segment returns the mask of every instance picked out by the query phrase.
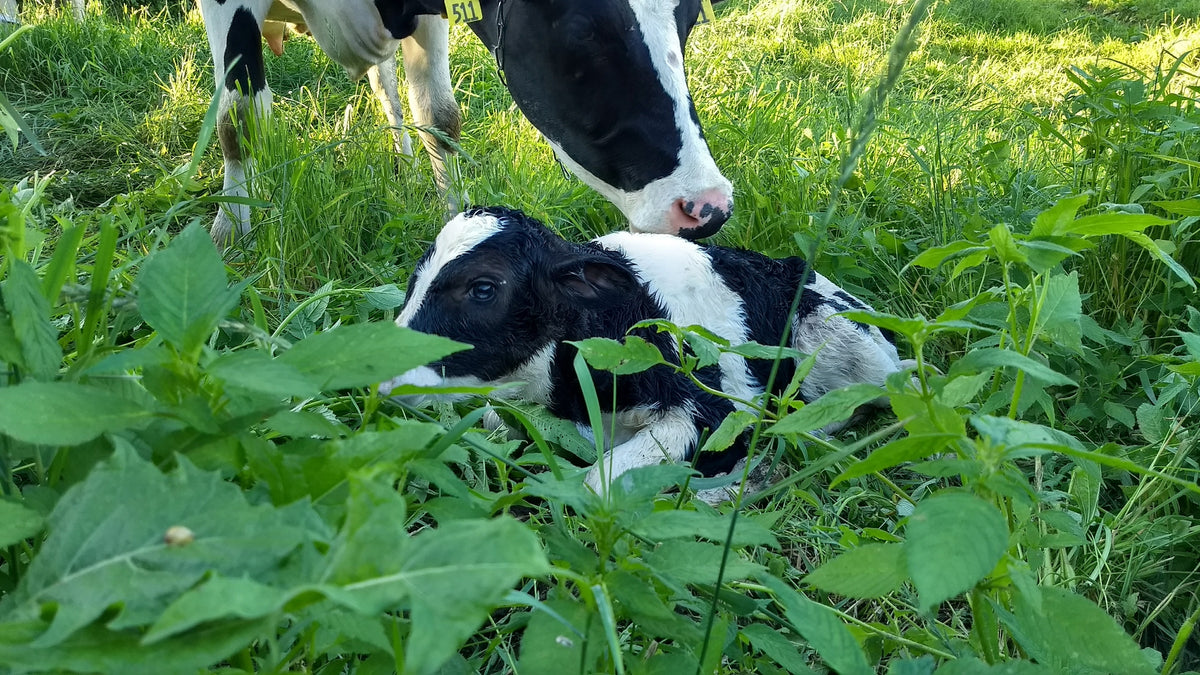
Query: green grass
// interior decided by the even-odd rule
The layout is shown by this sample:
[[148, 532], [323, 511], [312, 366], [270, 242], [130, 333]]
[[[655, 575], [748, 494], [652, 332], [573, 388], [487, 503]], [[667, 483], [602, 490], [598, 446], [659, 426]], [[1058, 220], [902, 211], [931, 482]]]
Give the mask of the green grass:
[[[777, 441], [794, 483], [746, 509], [746, 518], [770, 524], [780, 544], [734, 551], [833, 610], [878, 672], [929, 672], [919, 657], [1037, 657], [1014, 641], [989, 606], [1016, 613], [1021, 574], [1093, 600], [1142, 646], [1158, 651], [1174, 674], [1200, 669], [1200, 648], [1191, 630], [1200, 607], [1200, 528], [1197, 523], [1197, 358], [1183, 333], [1200, 334], [1197, 293], [1144, 247], [1122, 236], [1052, 239], [1087, 251], [1044, 269], [994, 254], [958, 275], [947, 265], [912, 265], [921, 253], [966, 240], [985, 246], [998, 225], [1024, 246], [1038, 215], [1069, 195], [1088, 195], [1080, 216], [1139, 210], [1167, 218], [1144, 232], [1195, 278], [1200, 265], [1200, 8], [1195, 1], [959, 0], [937, 4], [829, 223], [823, 221], [860, 109], [886, 65], [888, 48], [912, 6], [873, 0], [725, 0], [714, 23], [692, 33], [687, 56], [692, 93], [716, 161], [736, 187], [736, 215], [715, 240], [780, 256], [818, 248], [814, 266], [885, 313], [927, 317], [996, 288], [1004, 301], [982, 300], [969, 316], [976, 328], [939, 332], [921, 347], [924, 358], [945, 372], [974, 352], [1001, 344], [1077, 381], [1078, 387], [1039, 386], [1010, 370], [983, 370], [980, 388], [954, 400], [941, 379], [917, 422], [966, 424], [945, 453], [975, 464], [904, 464], [832, 485], [838, 475], [891, 437], [853, 446], [894, 422], [886, 417], [829, 444], [795, 437]], [[238, 416], [253, 395], [228, 393], [211, 360], [232, 350], [276, 349], [335, 325], [385, 321], [395, 316], [394, 292], [446, 217], [426, 159], [398, 164], [366, 82], [351, 82], [306, 38], [291, 39], [282, 58], [265, 58], [276, 107], [256, 149], [256, 247], [226, 263], [248, 289], [196, 357], [176, 352], [165, 366], [145, 361], [137, 381], [85, 372], [106, 354], [145, 355], [171, 339], [134, 301], [146, 258], [193, 223], [210, 222], [221, 177], [217, 144], [202, 149], [193, 184], [180, 183], [212, 96], [211, 62], [197, 11], [167, 3], [140, 9], [94, 2], [87, 22], [77, 25], [58, 4], [26, 2], [27, 32], [0, 54], [0, 86], [49, 152], [0, 143], [5, 289], [16, 287], [16, 257], [46, 277], [56, 251], [71, 261], [61, 299], [51, 296], [45, 320], [58, 335], [64, 361], [49, 376], [16, 366], [3, 350], [7, 386], [23, 378], [86, 382], [161, 406], [171, 421], [121, 435], [165, 470], [176, 452], [234, 482], [253, 503], [281, 505], [308, 494], [327, 529], [347, 540], [366, 503], [401, 512], [398, 537], [469, 514], [513, 513], [528, 523], [564, 573], [526, 582], [522, 590], [618, 641], [627, 671], [640, 672], [650, 655], [698, 659], [722, 672], [782, 672], [786, 661], [751, 638], [755, 621], [781, 633], [810, 667], [844, 652], [822, 646], [753, 578], [726, 582], [722, 592], [738, 598], [711, 610], [711, 583], [683, 583], [665, 569], [672, 539], [657, 550], [621, 510], [578, 505], [567, 492], [540, 499], [520, 471], [569, 468], [530, 443], [503, 444], [494, 434], [451, 432], [446, 457], [365, 469], [340, 442], [312, 439], [409, 429], [405, 415], [364, 392], [287, 396], [304, 413]], [[486, 52], [466, 29], [454, 30], [450, 63], [464, 117], [462, 169], [472, 202], [520, 207], [578, 241], [622, 227], [619, 212], [558, 167], [548, 146], [515, 108]], [[864, 544], [908, 539], [911, 508], [960, 485], [1004, 514], [1007, 558], [968, 594], [923, 614], [920, 583], [864, 601], [801, 580], [804, 574]], [[351, 636], [352, 610], [297, 603], [223, 663], [242, 670], [387, 671], [412, 627], [402, 617]], [[56, 451], [49, 440], [39, 449], [0, 435], [5, 500], [43, 512], [113, 449], [109, 437]], [[520, 656], [521, 635], [554, 630], [518, 601], [497, 602], [461, 653], [474, 670], [505, 673]], [[1046, 455], [997, 456], [1004, 444], [963, 420], [1008, 415], [1053, 429], [1110, 458], [1085, 461], [1060, 448]], [[39, 530], [9, 542], [0, 523], [0, 602], [45, 549]], [[1083, 320], [1047, 325], [1071, 313], [1044, 301], [1076, 273]], [[322, 472], [345, 471], [351, 486], [305, 493]], [[426, 412], [453, 428], [470, 407]], [[0, 670], [19, 635], [0, 630]], [[602, 580], [613, 601], [608, 608], [588, 590]], [[83, 227], [77, 252], [63, 235], [73, 225]], [[342, 634], [315, 618], [339, 615]], [[662, 672], [679, 672], [679, 661], [661, 661]], [[711, 617], [710, 641], [695, 636]], [[548, 436], [550, 451], [571, 444]], [[3, 311], [17, 315], [7, 290]], [[1084, 334], [1073, 349], [1070, 325]], [[654, 597], [666, 610], [636, 603]]]

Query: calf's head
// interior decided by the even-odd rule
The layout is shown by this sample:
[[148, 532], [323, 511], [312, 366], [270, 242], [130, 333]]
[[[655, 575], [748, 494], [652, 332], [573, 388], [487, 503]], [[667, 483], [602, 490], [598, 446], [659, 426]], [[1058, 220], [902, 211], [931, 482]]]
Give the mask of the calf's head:
[[519, 212], [500, 208], [476, 208], [458, 215], [447, 224], [418, 263], [408, 285], [408, 294], [396, 324], [473, 345], [473, 349], [453, 354], [436, 363], [406, 373], [381, 387], [386, 390], [401, 384], [474, 386], [519, 381], [526, 383], [525, 389], [512, 392], [534, 400], [544, 399], [552, 350], [566, 329], [580, 321], [583, 314], [601, 307], [617, 305], [640, 287], [632, 272], [610, 253], [592, 246], [568, 244], [540, 223]]

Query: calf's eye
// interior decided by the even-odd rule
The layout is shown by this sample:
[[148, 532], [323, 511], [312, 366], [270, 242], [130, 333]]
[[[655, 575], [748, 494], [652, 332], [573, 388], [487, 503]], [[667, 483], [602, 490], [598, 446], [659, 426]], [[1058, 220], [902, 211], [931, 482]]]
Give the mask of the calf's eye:
[[493, 282], [487, 281], [477, 281], [469, 288], [468, 293], [469, 297], [475, 301], [484, 302], [490, 301], [494, 298], [496, 291], [496, 286]]

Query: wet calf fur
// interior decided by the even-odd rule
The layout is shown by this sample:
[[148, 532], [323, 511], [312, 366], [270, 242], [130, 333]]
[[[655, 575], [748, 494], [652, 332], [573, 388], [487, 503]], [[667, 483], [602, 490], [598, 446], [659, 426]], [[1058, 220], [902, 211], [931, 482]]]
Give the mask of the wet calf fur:
[[[576, 348], [563, 342], [593, 337], [622, 338], [640, 320], [662, 318], [681, 326], [700, 325], [733, 343], [777, 344], [790, 322], [790, 346], [804, 353], [817, 353], [815, 365], [799, 391], [808, 402], [831, 390], [856, 382], [883, 384], [887, 376], [903, 367], [894, 346], [879, 330], [834, 314], [866, 305], [809, 268], [801, 258], [774, 259], [752, 252], [698, 244], [667, 235], [618, 232], [585, 244], [571, 244], [521, 212], [498, 208], [475, 208], [450, 220], [417, 265], [397, 324], [471, 344], [474, 348], [409, 372], [383, 385], [385, 391], [400, 384], [477, 386], [516, 383], [501, 395], [534, 401], [585, 429], [589, 417], [573, 365]], [[704, 429], [715, 429], [734, 406], [729, 400], [709, 394], [683, 376], [661, 367], [615, 378], [607, 372], [591, 372], [602, 407], [615, 399], [616, 410], [606, 410], [605, 431], [617, 428], [603, 461], [605, 475], [617, 476], [633, 468], [668, 461], [690, 461]], [[747, 401], [763, 392], [772, 363], [724, 353], [718, 365], [700, 370], [697, 377], [708, 387]], [[724, 452], [704, 453], [695, 464], [707, 476], [729, 471], [746, 453], [744, 437]], [[631, 332], [656, 345], [667, 359], [678, 359], [672, 337], [640, 328]], [[775, 379], [780, 389], [791, 380], [796, 364], [785, 359]], [[796, 315], [787, 316], [798, 286], [805, 285]], [[601, 489], [601, 471], [595, 466], [587, 480]]]

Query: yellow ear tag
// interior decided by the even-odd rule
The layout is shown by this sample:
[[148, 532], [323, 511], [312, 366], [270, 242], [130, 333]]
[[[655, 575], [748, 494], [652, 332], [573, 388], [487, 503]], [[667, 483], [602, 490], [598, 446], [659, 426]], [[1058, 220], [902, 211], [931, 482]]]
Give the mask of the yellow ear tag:
[[470, 23], [479, 21], [483, 18], [480, 0], [445, 0], [445, 13], [451, 27], [460, 23]]
[[701, 0], [701, 6], [697, 21], [697, 25], [709, 23], [715, 19], [715, 15], [711, 0]]

